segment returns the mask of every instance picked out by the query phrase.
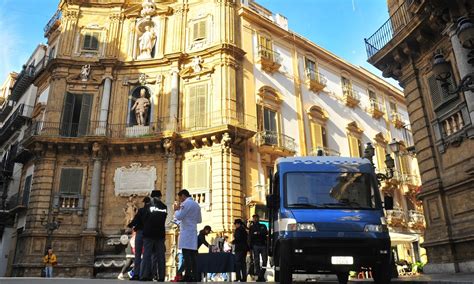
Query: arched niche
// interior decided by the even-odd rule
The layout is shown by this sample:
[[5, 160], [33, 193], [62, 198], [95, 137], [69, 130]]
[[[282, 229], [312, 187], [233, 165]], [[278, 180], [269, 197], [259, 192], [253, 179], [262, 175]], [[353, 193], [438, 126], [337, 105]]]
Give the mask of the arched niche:
[[137, 86], [131, 90], [129, 97], [128, 109], [127, 122], [128, 127], [138, 126], [136, 108], [132, 110], [137, 101], [140, 97], [141, 90], [144, 89], [145, 91], [145, 97], [148, 101], [148, 107], [146, 111], [146, 115], [145, 122], [142, 126], [148, 126], [153, 123], [153, 119], [151, 115], [153, 112], [152, 108], [154, 107], [152, 93], [149, 87], [145, 86]]

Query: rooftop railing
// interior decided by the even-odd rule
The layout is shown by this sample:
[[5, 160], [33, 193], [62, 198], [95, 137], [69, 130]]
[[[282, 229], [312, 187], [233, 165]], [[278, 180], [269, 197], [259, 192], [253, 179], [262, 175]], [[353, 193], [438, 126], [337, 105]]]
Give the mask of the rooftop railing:
[[56, 12], [48, 22], [46, 26], [44, 28], [44, 34], [47, 35], [51, 30], [51, 29], [55, 27], [61, 19], [62, 17], [62, 12], [59, 10], [56, 11]]
[[408, 11], [408, 7], [412, 1], [407, 1], [402, 4], [378, 30], [372, 35], [368, 39], [364, 39], [366, 46], [367, 55], [369, 59], [373, 56], [386, 45], [408, 24], [412, 17]]

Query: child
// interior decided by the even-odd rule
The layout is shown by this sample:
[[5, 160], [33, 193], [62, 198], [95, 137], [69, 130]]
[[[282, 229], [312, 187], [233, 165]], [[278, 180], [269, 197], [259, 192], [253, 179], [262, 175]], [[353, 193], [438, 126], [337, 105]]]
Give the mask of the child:
[[46, 255], [44, 256], [43, 261], [45, 265], [45, 277], [48, 278], [52, 278], [53, 276], [53, 266], [56, 266], [57, 264], [57, 260], [56, 256], [53, 252], [52, 248], [49, 247]]

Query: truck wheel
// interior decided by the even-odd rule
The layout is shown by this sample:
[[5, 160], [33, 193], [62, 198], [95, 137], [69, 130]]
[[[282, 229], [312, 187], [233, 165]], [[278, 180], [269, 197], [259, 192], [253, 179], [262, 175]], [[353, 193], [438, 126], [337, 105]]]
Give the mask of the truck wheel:
[[275, 280], [276, 282], [280, 282], [282, 284], [288, 284], [292, 283], [292, 269], [289, 261], [288, 260], [288, 254], [284, 251], [282, 247], [280, 247], [280, 250], [278, 255], [279, 259], [279, 271], [275, 270]]
[[347, 273], [339, 273], [337, 274], [338, 282], [340, 284], [347, 284], [348, 282], [349, 274]]
[[379, 265], [373, 268], [372, 275], [375, 283], [380, 284], [390, 284], [391, 282], [392, 274], [391, 267], [389, 263], [385, 264]]

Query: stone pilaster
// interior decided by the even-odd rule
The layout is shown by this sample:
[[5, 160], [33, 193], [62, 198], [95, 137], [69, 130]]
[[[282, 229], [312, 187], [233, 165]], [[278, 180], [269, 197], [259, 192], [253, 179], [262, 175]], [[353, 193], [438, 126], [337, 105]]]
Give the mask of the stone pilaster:
[[79, 8], [74, 6], [67, 6], [67, 10], [63, 11], [63, 17], [61, 31], [61, 36], [58, 53], [59, 56], [71, 56], [74, 46], [75, 41], [74, 38], [76, 33], [76, 29], [79, 16]]
[[175, 194], [176, 174], [176, 156], [174, 147], [174, 143], [170, 138], [166, 138], [163, 145], [165, 149], [165, 154], [167, 158], [166, 188], [165, 201], [168, 208], [168, 219], [166, 223], [170, 224], [169, 222], [173, 217], [174, 214], [173, 205], [175, 198], [176, 192]]
[[95, 141], [92, 146], [93, 158], [93, 169], [91, 186], [91, 190], [89, 200], [89, 204], [87, 218], [86, 231], [97, 231], [98, 217], [101, 186], [102, 160], [101, 145]]

